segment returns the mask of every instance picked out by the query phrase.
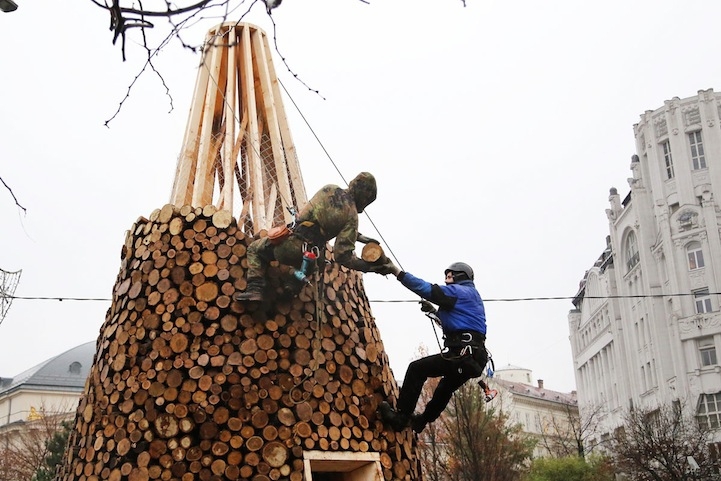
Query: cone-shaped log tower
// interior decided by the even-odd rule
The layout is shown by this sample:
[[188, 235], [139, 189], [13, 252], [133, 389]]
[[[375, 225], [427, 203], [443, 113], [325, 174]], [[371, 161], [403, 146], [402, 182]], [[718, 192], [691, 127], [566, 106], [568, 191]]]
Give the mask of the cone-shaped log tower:
[[[268, 271], [269, 299], [257, 306], [231, 300], [235, 291], [245, 289], [246, 249], [254, 236], [275, 223], [285, 222], [286, 205], [303, 205], [305, 194], [264, 33], [253, 25], [222, 25], [211, 32], [200, 72], [170, 204], [137, 221], [127, 233], [111, 304], [97, 342], [97, 350], [68, 442], [66, 456], [55, 479], [67, 481], [226, 480], [354, 481], [421, 480], [415, 440], [409, 428], [400, 433], [385, 428], [375, 412], [381, 400], [394, 400], [398, 391], [359, 274], [332, 262], [317, 272], [313, 283], [291, 300], [276, 297], [287, 269], [274, 263]], [[239, 194], [242, 202], [237, 217], [233, 216], [233, 197]]]

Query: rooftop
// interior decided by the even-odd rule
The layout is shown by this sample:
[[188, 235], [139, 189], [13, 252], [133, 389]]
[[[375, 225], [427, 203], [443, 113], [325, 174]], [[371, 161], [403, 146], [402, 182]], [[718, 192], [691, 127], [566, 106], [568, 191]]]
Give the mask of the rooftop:
[[83, 390], [94, 357], [96, 342], [91, 341], [80, 345], [47, 360], [11, 378], [0, 378], [0, 397], [21, 388], [35, 390]]
[[493, 379], [494, 382], [514, 394], [554, 402], [573, 405], [578, 405], [577, 396], [575, 391], [568, 393], [564, 393], [543, 388], [527, 384], [499, 379]]

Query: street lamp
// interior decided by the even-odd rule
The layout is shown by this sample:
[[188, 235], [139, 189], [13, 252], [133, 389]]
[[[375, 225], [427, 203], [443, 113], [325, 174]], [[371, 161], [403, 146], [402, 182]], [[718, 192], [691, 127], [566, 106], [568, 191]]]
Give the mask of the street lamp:
[[18, 6], [17, 5], [13, 0], [0, 0], [0, 9], [4, 12], [11, 12], [16, 10]]

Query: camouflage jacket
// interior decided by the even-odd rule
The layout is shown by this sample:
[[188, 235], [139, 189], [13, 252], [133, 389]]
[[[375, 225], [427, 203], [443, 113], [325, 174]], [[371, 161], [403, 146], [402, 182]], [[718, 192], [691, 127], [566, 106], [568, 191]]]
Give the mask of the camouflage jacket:
[[315, 225], [308, 230], [315, 232], [304, 235], [304, 228], [299, 225], [295, 231], [299, 236], [320, 240], [324, 243], [335, 238], [333, 253], [335, 261], [351, 269], [367, 272], [371, 264], [356, 257], [354, 251], [358, 233], [358, 218], [357, 209], [353, 197], [344, 189], [336, 185], [328, 184], [319, 190], [302, 209], [298, 218], [298, 224], [309, 221]]

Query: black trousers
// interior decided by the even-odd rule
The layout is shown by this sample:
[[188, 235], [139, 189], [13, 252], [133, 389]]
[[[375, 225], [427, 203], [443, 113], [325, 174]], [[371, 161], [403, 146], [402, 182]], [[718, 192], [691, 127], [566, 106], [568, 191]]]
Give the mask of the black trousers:
[[442, 377], [422, 415], [426, 422], [432, 422], [440, 416], [450, 400], [454, 392], [470, 379], [480, 376], [476, 368], [472, 368], [467, 362], [472, 358], [482, 370], [487, 364], [487, 354], [484, 344], [480, 343], [480, 347], [474, 347], [471, 355], [463, 358], [459, 357], [459, 349], [453, 349], [447, 353], [436, 354], [413, 361], [408, 367], [397, 404], [398, 412], [407, 415], [412, 414], [419, 398], [426, 380], [430, 378]]

